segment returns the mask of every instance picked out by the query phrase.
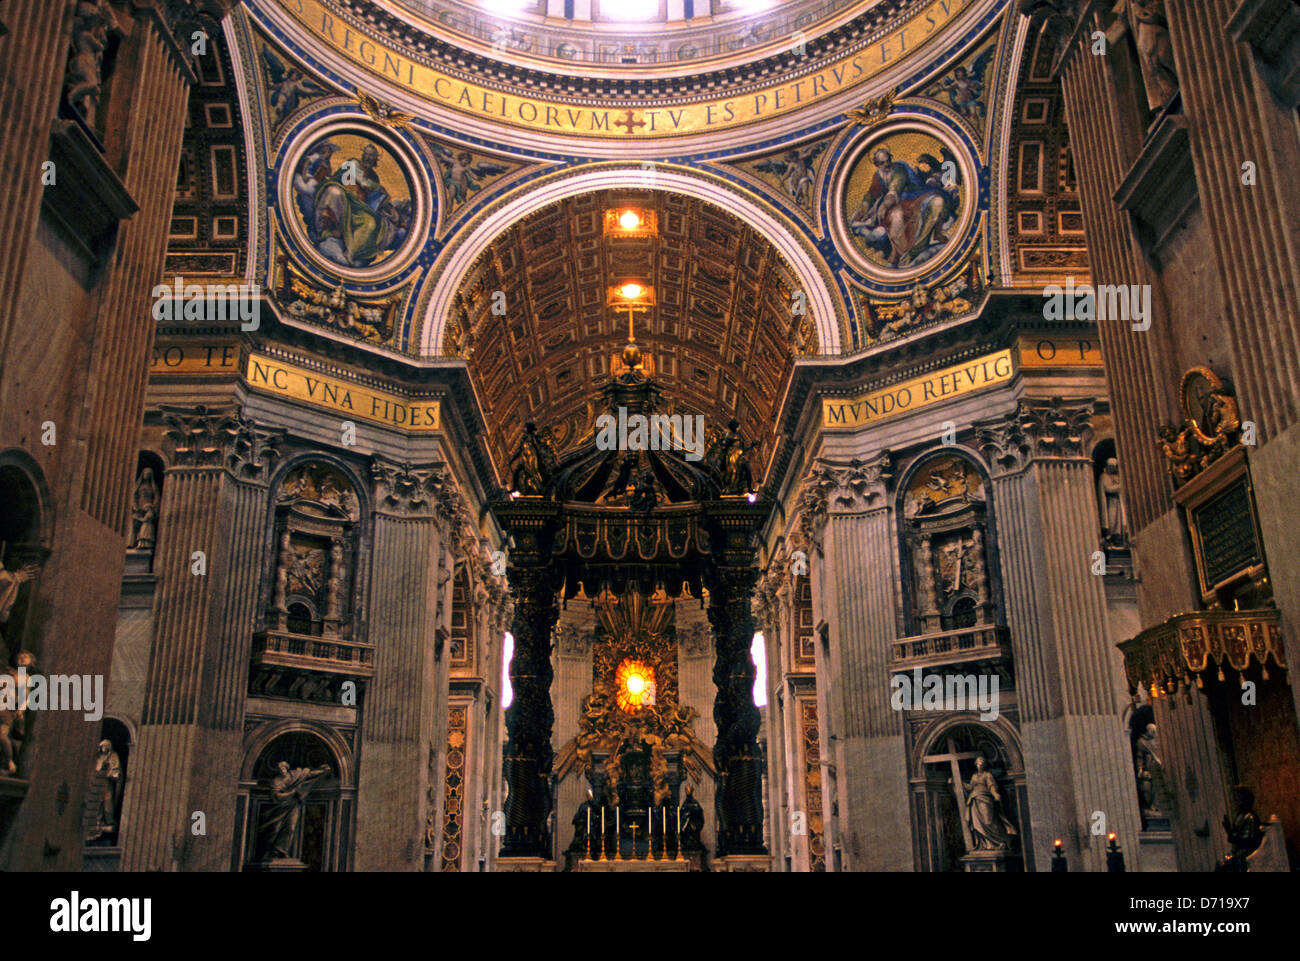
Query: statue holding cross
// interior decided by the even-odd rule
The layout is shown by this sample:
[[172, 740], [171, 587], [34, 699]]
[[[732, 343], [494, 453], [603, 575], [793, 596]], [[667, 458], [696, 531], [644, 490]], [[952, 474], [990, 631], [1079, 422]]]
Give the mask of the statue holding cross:
[[[948, 780], [954, 791], [960, 812], [963, 837], [967, 852], [982, 851], [1007, 851], [1014, 847], [1014, 838], [1018, 833], [1017, 828], [1005, 815], [1002, 797], [995, 776], [987, 768], [987, 759], [982, 751], [959, 751], [954, 740], [949, 737], [947, 753], [925, 756], [924, 761], [928, 763], [949, 762], [953, 776]], [[969, 782], [965, 782], [960, 769], [960, 761], [972, 759], [976, 769]]]

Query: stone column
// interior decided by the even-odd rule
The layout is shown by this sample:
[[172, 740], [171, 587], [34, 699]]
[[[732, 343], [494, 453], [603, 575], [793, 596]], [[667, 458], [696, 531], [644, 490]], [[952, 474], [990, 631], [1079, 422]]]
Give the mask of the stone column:
[[751, 602], [759, 571], [751, 567], [724, 567], [713, 572], [709, 582], [710, 599], [707, 612], [714, 639], [715, 661], [713, 676], [717, 691], [713, 714], [717, 730], [714, 757], [719, 779], [717, 810], [719, 824], [718, 855], [764, 855], [762, 786], [763, 762], [757, 738], [762, 719], [753, 699], [755, 668], [750, 652], [755, 631]]
[[993, 472], [992, 510], [1000, 550], [1007, 619], [1015, 661], [1034, 850], [1024, 851], [1026, 862], [1038, 870], [1049, 870], [1051, 840], [1063, 838], [1072, 863], [1094, 871], [1105, 870], [1105, 833], [1114, 831], [1125, 848], [1129, 869], [1137, 870], [1137, 837], [1140, 827], [1130, 749], [1121, 716], [1126, 699], [1122, 659], [1109, 639], [1103, 578], [1092, 571], [1098, 538], [1091, 458], [1092, 403], [1068, 406], [1057, 401], [1024, 402], [1006, 418], [976, 424], [980, 444]]
[[499, 857], [547, 858], [551, 855], [547, 822], [551, 809], [550, 779], [554, 754], [551, 741], [554, 718], [550, 687], [554, 677], [549, 644], [559, 613], [555, 575], [547, 566], [536, 564], [514, 566], [507, 572], [515, 604], [511, 631], [515, 643], [509, 673], [514, 697], [505, 717], [508, 738], [504, 753], [504, 778], [508, 786], [505, 808], [505, 837]]
[[[354, 866], [357, 871], [421, 869], [430, 801], [429, 784], [439, 776], [438, 764], [431, 774], [428, 754], [442, 751], [446, 728], [434, 726], [438, 709], [446, 706], [446, 654], [439, 650], [438, 616], [445, 585], [438, 583], [439, 560], [445, 550], [443, 526], [437, 511], [437, 495], [445, 481], [439, 468], [395, 466], [377, 460], [372, 463], [375, 501], [372, 534], [371, 568], [367, 591], [368, 636], [375, 649], [375, 675], [366, 688], [361, 720]], [[442, 794], [434, 790], [434, 807]]]
[[801, 499], [820, 551], [814, 551], [810, 569], [814, 578], [814, 617], [825, 620], [829, 642], [818, 662], [818, 693], [825, 692], [830, 737], [823, 743], [833, 748], [841, 850], [844, 870], [912, 870], [914, 866], [902, 716], [890, 706], [890, 646], [897, 636], [898, 550], [888, 511], [890, 459], [886, 453], [865, 464], [819, 460], [806, 480]]
[[[121, 830], [124, 870], [219, 870], [229, 866], [251, 641], [255, 626], [268, 491], [266, 485], [282, 434], [261, 429], [230, 411], [211, 411], [201, 408], [167, 408], [169, 463], [164, 483], [154, 568], [157, 579], [153, 639], [137, 748], [132, 765], [133, 799]], [[195, 836], [191, 829], [194, 812], [203, 812], [207, 834]]]

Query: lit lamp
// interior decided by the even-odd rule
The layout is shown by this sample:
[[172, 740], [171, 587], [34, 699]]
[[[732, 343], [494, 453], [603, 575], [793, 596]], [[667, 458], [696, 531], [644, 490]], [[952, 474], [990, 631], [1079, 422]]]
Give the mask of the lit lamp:
[[607, 210], [604, 214], [604, 235], [617, 238], [642, 239], [657, 236], [657, 216], [655, 211], [632, 206], [625, 206]]
[[1053, 847], [1053, 855], [1051, 863], [1051, 871], [1054, 873], [1068, 873], [1068, 863], [1064, 855], [1062, 839], [1055, 839]]
[[624, 310], [628, 311], [628, 342], [614, 360], [612, 372], [616, 374], [641, 368], [648, 375], [654, 371], [650, 356], [644, 356], [635, 342], [634, 331], [634, 317], [636, 312], [648, 310], [656, 304], [654, 287], [633, 280], [629, 280], [619, 285], [608, 288], [607, 297], [607, 305], [618, 311]]
[[1126, 872], [1126, 868], [1123, 853], [1117, 841], [1117, 835], [1113, 831], [1107, 835], [1108, 844], [1106, 850], [1106, 856], [1107, 872], [1118, 873]]

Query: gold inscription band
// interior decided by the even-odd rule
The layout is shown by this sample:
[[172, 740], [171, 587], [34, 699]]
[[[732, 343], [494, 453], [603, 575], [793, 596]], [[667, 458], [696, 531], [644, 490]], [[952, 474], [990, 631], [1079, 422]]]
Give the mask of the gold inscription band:
[[823, 398], [823, 428], [857, 428], [1010, 380], [1013, 374], [1012, 351], [1008, 349], [954, 366], [852, 399]]
[[327, 48], [370, 73], [430, 101], [483, 120], [563, 135], [602, 138], [636, 137], [646, 139], [715, 132], [786, 114], [861, 84], [933, 38], [975, 0], [936, 0], [879, 40], [817, 72], [742, 95], [686, 104], [611, 108], [578, 106], [534, 94], [523, 97], [460, 80], [410, 58], [399, 48], [355, 30], [320, 0], [277, 0], [287, 13]]
[[234, 342], [221, 342], [203, 343], [158, 341], [154, 346], [150, 369], [151, 376], [165, 375], [228, 374], [239, 371], [239, 344]]
[[259, 354], [250, 354], [245, 375], [248, 385], [252, 388], [286, 397], [340, 413], [346, 419], [356, 418], [416, 432], [440, 432], [440, 403], [436, 400], [413, 400], [393, 394], [363, 387], [283, 363]]
[[1077, 337], [1070, 337], [1057, 334], [1042, 334], [1033, 333], [1020, 336], [1018, 344], [1020, 368], [1057, 367], [1102, 367], [1102, 356], [1099, 342], [1095, 335], [1081, 335]]

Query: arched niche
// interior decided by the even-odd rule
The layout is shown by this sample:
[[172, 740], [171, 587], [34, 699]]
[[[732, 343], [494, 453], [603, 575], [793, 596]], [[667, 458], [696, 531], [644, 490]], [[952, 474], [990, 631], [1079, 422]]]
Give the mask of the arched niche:
[[0, 452], [0, 671], [10, 668], [21, 651], [28, 649], [31, 599], [36, 595], [40, 571], [49, 556], [52, 531], [52, 513], [49, 507], [49, 492], [39, 466], [24, 452], [14, 449]]
[[165, 469], [164, 460], [154, 452], [145, 450], [138, 455], [127, 531], [127, 554], [126, 567], [127, 573], [150, 573], [158, 537]]
[[970, 860], [995, 858], [1018, 869], [1024, 852], [1032, 850], [1025, 771], [1018, 734], [1004, 716], [987, 722], [966, 714], [939, 718], [918, 732], [910, 758], [914, 825], [921, 871], [968, 871]]
[[906, 630], [908, 636], [927, 635], [1002, 623], [999, 569], [988, 476], [979, 460], [964, 448], [946, 447], [921, 455], [905, 474], [899, 489], [899, 529], [904, 587]]
[[238, 859], [243, 870], [290, 872], [321, 872], [347, 869], [350, 857], [354, 795], [351, 755], [338, 733], [301, 722], [284, 722], [256, 736], [246, 751], [238, 800], [236, 822], [243, 826], [242, 850]]
[[134, 746], [134, 733], [126, 721], [107, 715], [101, 720], [99, 737], [90, 768], [90, 781], [86, 796], [83, 839], [86, 847], [105, 848], [120, 848], [127, 785]]

